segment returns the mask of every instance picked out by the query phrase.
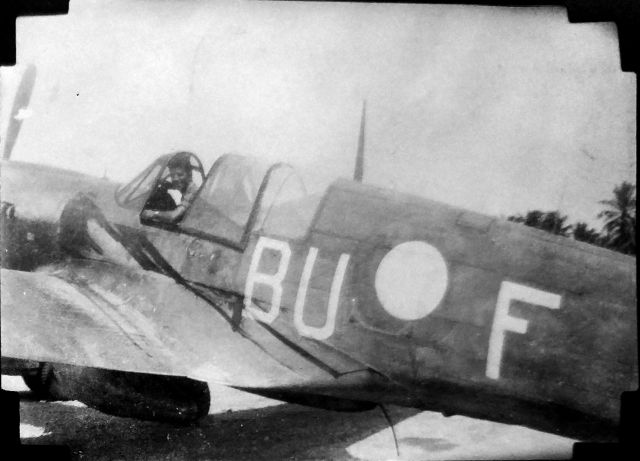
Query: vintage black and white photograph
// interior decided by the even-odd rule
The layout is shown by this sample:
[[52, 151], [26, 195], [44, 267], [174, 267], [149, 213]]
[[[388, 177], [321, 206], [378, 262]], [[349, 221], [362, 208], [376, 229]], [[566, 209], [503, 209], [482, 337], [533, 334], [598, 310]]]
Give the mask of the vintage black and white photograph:
[[636, 73], [626, 65], [621, 29], [613, 20], [577, 20], [565, 6], [182, 0], [70, 0], [67, 14], [17, 17], [15, 66], [0, 66], [1, 328], [2, 389], [18, 394], [20, 444], [65, 446], [74, 460], [356, 460], [569, 459], [577, 442], [619, 443], [622, 394], [638, 388], [636, 264]]

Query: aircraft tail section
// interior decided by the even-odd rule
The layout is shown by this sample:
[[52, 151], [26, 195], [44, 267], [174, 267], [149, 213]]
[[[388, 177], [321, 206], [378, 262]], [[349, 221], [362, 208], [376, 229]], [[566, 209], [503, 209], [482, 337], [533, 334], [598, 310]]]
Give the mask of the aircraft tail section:
[[[419, 389], [423, 407], [523, 425], [549, 431], [560, 423], [598, 420], [598, 426], [615, 426], [620, 414], [620, 393], [637, 387], [637, 355], [635, 259], [604, 249], [422, 198], [340, 180], [329, 188], [312, 226], [310, 240], [326, 243], [322, 251], [350, 255], [350, 272], [343, 290], [345, 315], [330, 339], [334, 347], [389, 379]], [[562, 433], [594, 432], [595, 425], [585, 424], [583, 428], [563, 426]], [[515, 419], [507, 419], [516, 406]], [[480, 405], [476, 396], [484, 396]]]

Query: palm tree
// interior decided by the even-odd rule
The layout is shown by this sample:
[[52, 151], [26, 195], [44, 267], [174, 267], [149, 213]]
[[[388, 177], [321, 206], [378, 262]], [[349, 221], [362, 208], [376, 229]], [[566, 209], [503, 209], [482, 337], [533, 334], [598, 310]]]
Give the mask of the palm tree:
[[595, 229], [588, 227], [588, 224], [584, 222], [578, 222], [573, 225], [573, 230], [572, 235], [575, 240], [584, 242], [596, 245], [599, 245], [601, 241], [601, 236]]
[[544, 212], [537, 210], [527, 211], [526, 215], [513, 215], [508, 217], [507, 220], [512, 222], [521, 223], [531, 227], [539, 227], [543, 217]]
[[598, 218], [605, 218], [605, 223], [603, 227], [604, 235], [604, 241], [609, 248], [627, 254], [635, 254], [636, 189], [635, 185], [625, 181], [620, 185], [615, 187], [613, 191], [614, 199], [600, 201], [599, 203], [607, 207], [598, 214]]
[[566, 215], [562, 215], [559, 211], [550, 211], [545, 214], [540, 228], [554, 234], [564, 236], [568, 236], [571, 229], [571, 225], [567, 225], [565, 224], [568, 218]]
[[540, 229], [557, 235], [568, 236], [568, 234], [571, 229], [571, 225], [566, 225], [567, 216], [562, 214], [558, 211], [553, 211], [545, 212], [538, 210], [532, 210], [527, 212], [525, 216], [519, 215], [509, 216], [507, 220], [514, 222], [522, 223], [528, 226]]

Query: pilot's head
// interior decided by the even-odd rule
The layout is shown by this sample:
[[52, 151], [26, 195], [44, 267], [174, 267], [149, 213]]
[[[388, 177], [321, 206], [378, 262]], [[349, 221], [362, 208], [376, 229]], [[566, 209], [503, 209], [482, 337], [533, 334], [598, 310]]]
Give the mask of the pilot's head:
[[170, 173], [172, 185], [183, 191], [188, 186], [192, 179], [192, 167], [190, 161], [191, 154], [187, 152], [178, 152], [170, 159], [167, 165]]

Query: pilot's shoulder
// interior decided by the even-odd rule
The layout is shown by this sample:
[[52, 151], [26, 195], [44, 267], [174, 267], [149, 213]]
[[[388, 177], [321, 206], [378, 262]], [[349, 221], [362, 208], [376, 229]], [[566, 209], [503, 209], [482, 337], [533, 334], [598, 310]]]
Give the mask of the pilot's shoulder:
[[193, 197], [196, 193], [198, 191], [198, 187], [194, 182], [190, 182], [186, 188], [184, 192], [184, 196], [186, 197], [193, 198]]
[[190, 182], [186, 188], [182, 195], [182, 199], [181, 204], [182, 205], [188, 206], [193, 200], [198, 190], [197, 186], [194, 182]]

